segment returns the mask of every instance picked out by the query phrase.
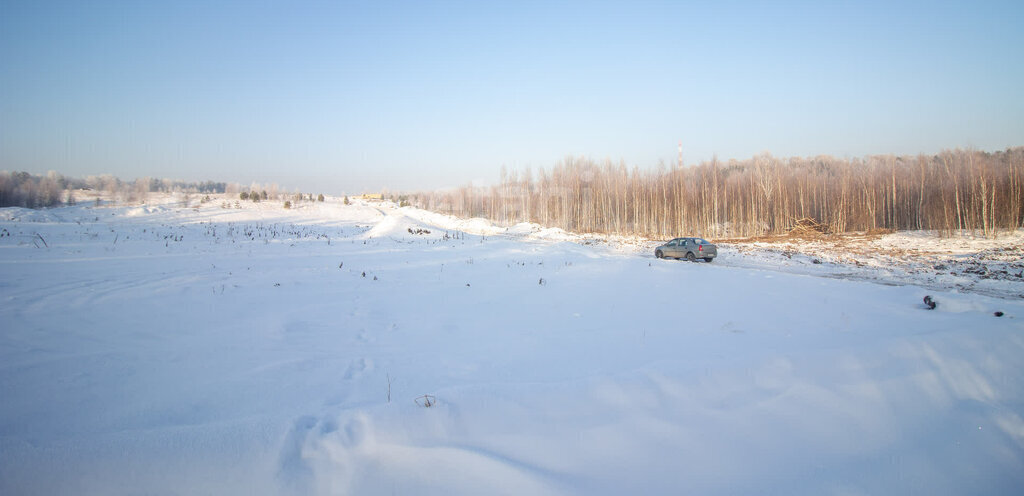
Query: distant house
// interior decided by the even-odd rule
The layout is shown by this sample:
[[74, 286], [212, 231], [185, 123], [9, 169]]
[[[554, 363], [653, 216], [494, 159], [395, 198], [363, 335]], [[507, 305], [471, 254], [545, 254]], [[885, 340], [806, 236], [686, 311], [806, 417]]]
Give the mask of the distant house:
[[365, 193], [355, 198], [366, 200], [383, 200], [383, 193]]

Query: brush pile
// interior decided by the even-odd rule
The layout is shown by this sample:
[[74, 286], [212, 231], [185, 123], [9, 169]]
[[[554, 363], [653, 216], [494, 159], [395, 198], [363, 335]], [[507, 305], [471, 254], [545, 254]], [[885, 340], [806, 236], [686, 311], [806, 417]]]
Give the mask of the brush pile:
[[832, 233], [828, 226], [819, 222], [812, 218], [805, 217], [795, 221], [793, 226], [788, 233], [790, 237], [817, 237]]

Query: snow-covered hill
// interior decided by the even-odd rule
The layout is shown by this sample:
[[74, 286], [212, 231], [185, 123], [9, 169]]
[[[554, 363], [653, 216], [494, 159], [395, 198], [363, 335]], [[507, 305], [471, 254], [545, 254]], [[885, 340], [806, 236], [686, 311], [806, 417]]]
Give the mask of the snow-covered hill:
[[[1024, 316], [1023, 283], [1007, 278], [976, 288], [919, 277], [889, 278], [886, 267], [827, 258], [820, 265], [771, 247], [728, 246], [715, 264], [655, 260], [648, 241], [577, 235], [525, 224], [502, 229], [480, 219], [464, 220], [386, 203], [301, 202], [286, 211], [279, 202], [247, 203], [215, 198], [205, 203], [170, 197], [135, 206], [80, 206], [41, 211], [0, 209], [0, 494], [1017, 494], [1024, 482]], [[939, 302], [933, 311], [920, 303], [927, 293]]]

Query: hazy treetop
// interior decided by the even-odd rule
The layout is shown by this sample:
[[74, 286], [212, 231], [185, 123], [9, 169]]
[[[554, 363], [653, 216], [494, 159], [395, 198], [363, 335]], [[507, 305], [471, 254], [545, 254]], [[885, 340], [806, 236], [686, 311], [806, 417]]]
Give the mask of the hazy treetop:
[[0, 169], [82, 176], [108, 173], [123, 177], [174, 177], [191, 180], [276, 182], [286, 187], [346, 194], [379, 189], [425, 189], [496, 180], [499, 168], [547, 167], [568, 155], [607, 157], [643, 167], [675, 162], [680, 139], [687, 164], [710, 158], [747, 158], [766, 149], [779, 156], [911, 154], [961, 146], [992, 150], [1023, 144], [1024, 118], [1023, 2], [632, 2], [199, 2], [11, 2], [0, 3]]

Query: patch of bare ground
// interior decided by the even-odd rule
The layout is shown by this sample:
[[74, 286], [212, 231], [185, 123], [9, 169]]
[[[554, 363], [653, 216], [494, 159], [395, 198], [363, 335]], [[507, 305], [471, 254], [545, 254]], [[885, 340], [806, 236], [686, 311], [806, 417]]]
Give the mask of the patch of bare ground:
[[942, 237], [937, 232], [876, 230], [851, 233], [829, 233], [811, 229], [795, 229], [789, 233], [781, 235], [715, 240], [718, 244], [750, 260], [758, 260], [766, 266], [819, 266], [824, 275], [874, 280], [885, 283], [908, 284], [981, 293], [1005, 298], [1024, 298], [1024, 230], [1000, 233], [992, 240], [966, 232]]

